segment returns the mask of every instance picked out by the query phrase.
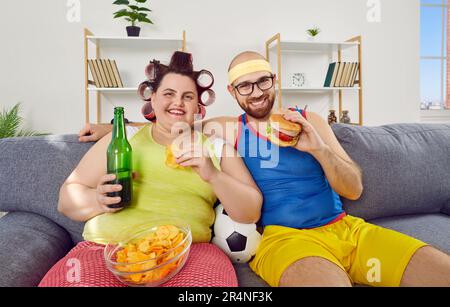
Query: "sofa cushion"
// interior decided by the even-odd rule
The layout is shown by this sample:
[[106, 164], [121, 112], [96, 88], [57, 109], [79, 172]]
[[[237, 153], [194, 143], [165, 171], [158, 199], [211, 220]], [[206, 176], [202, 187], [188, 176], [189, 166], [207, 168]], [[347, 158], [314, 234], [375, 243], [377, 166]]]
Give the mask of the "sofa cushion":
[[412, 215], [392, 217], [377, 219], [370, 221], [369, 222], [383, 227], [398, 231], [423, 241], [449, 254], [450, 254], [450, 217], [443, 214], [426, 214], [424, 215]]
[[78, 242], [82, 240], [81, 235], [83, 224], [72, 221], [57, 212], [57, 205], [60, 187], [84, 155], [93, 144], [79, 143], [75, 135], [62, 135], [58, 136], [0, 139], [0, 196], [0, 211], [19, 211], [36, 213], [49, 218], [69, 231], [74, 241]]
[[255, 273], [252, 271], [248, 264], [249, 263], [236, 263], [238, 264], [234, 264], [234, 266], [238, 279], [238, 285], [241, 287], [269, 287], [269, 285], [261, 278]]
[[335, 124], [332, 128], [337, 138], [343, 147], [353, 160], [359, 164], [363, 172], [363, 182], [364, 190], [360, 199], [356, 201], [343, 199], [345, 209], [349, 214], [368, 219], [409, 214], [432, 213], [439, 213], [444, 207], [450, 198], [450, 125], [442, 124], [399, 124], [377, 127], [364, 127], [341, 124]]
[[49, 219], [32, 213], [18, 212], [12, 212], [0, 219], [0, 287], [26, 287], [37, 286], [48, 270], [60, 259], [65, 256], [72, 246], [72, 241], [69, 234], [62, 228]]
[[447, 203], [442, 210], [442, 214], [443, 213], [450, 216], [450, 198]]

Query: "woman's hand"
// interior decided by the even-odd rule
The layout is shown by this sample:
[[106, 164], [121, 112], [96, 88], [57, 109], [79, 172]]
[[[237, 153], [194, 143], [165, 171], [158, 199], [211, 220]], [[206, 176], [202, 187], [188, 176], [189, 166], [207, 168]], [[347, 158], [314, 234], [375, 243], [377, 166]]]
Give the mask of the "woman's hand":
[[[122, 189], [122, 185], [118, 184], [112, 185], [107, 183], [116, 179], [116, 175], [112, 174], [106, 174], [101, 178], [99, 183], [96, 189], [96, 195], [97, 203], [103, 213], [114, 213], [123, 209], [124, 208], [110, 208], [109, 205], [114, 205], [120, 203], [121, 199], [120, 197], [108, 197], [106, 193], [120, 192]], [[136, 180], [139, 176], [138, 172], [132, 172], [132, 180]]]
[[185, 149], [177, 150], [174, 154], [176, 161], [180, 166], [187, 167], [192, 167], [193, 170], [198, 173], [201, 178], [206, 182], [210, 183], [214, 178], [218, 174], [219, 170], [215, 168], [210, 157], [207, 149], [200, 144], [189, 144]]
[[108, 197], [107, 194], [108, 193], [118, 192], [122, 190], [122, 186], [119, 184], [112, 185], [107, 183], [116, 179], [116, 175], [112, 174], [108, 174], [101, 177], [100, 181], [96, 189], [96, 197], [97, 203], [102, 213], [114, 213], [123, 209], [123, 208], [112, 209], [108, 206], [117, 204], [121, 202], [121, 197]]

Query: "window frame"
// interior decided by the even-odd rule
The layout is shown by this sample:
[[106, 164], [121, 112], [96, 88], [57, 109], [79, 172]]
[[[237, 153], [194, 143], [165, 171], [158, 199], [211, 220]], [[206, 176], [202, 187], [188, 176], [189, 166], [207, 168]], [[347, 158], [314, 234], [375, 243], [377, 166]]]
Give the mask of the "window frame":
[[[440, 80], [441, 82], [441, 102], [444, 107], [443, 111], [445, 110], [446, 104], [446, 82], [444, 82], [445, 78], [444, 72], [446, 68], [448, 53], [446, 56], [446, 25], [447, 27], [446, 20], [446, 11], [444, 8], [450, 9], [450, 5], [447, 0], [442, 0], [441, 4], [433, 3], [420, 3], [421, 12], [423, 7], [433, 7], [442, 8], [442, 27], [441, 48], [441, 52], [440, 56], [424, 55], [420, 54], [420, 61], [422, 64], [422, 60], [440, 60], [441, 76]], [[422, 111], [428, 111], [430, 110], [424, 109], [419, 109]], [[419, 107], [422, 102], [419, 104]], [[447, 36], [449, 35], [447, 32]]]

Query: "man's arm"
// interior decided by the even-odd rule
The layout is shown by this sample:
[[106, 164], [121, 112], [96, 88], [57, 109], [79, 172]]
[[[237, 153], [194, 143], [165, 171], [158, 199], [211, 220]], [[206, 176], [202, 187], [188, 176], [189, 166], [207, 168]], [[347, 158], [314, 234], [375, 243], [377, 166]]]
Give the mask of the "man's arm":
[[[230, 144], [234, 145], [235, 140], [236, 136], [237, 126], [237, 117], [216, 117], [201, 122], [203, 132], [208, 136], [212, 135], [221, 138], [225, 140]], [[95, 142], [99, 140], [106, 135], [112, 131], [112, 124], [95, 124], [87, 123], [80, 131], [78, 135], [80, 142]]]
[[362, 173], [359, 167], [348, 155], [342, 147], [335, 136], [330, 126], [317, 114], [312, 112], [308, 112], [308, 121], [296, 112], [292, 112], [288, 115], [286, 115], [287, 119], [300, 123], [303, 127], [303, 131], [299, 140], [296, 146], [297, 149], [307, 152], [314, 156], [321, 165], [328, 180], [331, 186], [335, 192], [344, 197], [351, 200], [357, 200], [361, 195], [363, 190], [362, 177]]
[[[113, 125], [111, 124], [95, 124], [87, 123], [80, 131], [78, 135], [79, 137], [79, 142], [95, 142], [101, 139], [109, 133], [112, 132]], [[133, 125], [138, 127], [142, 127], [147, 123], [135, 123], [131, 125]]]
[[202, 131], [206, 136], [211, 137], [215, 137], [220, 138], [224, 140], [233, 147], [236, 141], [238, 126], [238, 122], [237, 117], [229, 117], [223, 116], [225, 117], [217, 117], [202, 121]]

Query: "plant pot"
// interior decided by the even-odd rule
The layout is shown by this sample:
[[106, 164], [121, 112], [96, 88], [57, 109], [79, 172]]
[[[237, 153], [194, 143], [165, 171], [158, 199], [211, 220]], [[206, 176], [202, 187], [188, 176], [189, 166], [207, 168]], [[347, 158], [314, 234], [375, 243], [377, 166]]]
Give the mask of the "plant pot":
[[139, 37], [141, 28], [140, 27], [132, 26], [128, 26], [127, 28], [126, 26], [127, 33], [129, 37]]

